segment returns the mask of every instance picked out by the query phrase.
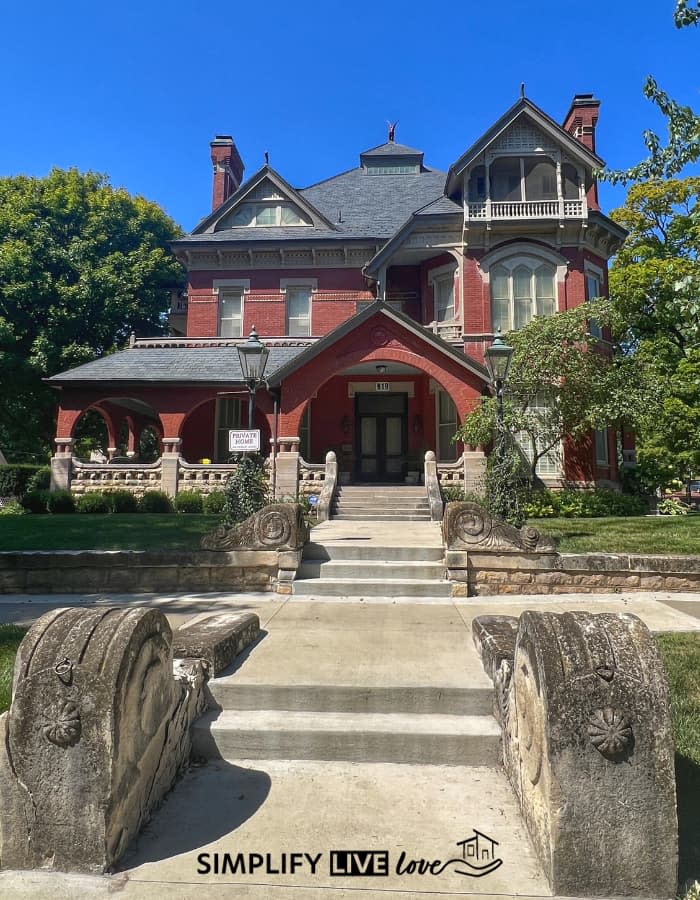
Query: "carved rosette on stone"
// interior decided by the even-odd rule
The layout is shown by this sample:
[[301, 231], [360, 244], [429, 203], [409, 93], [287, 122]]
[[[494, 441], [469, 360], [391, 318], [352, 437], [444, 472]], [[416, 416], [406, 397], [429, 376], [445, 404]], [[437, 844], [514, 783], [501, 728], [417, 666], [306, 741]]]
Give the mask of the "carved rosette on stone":
[[606, 896], [672, 897], [676, 889], [677, 841], [674, 770], [669, 697], [663, 666], [652, 635], [638, 617], [630, 614], [542, 613], [528, 611], [521, 615], [512, 663], [504, 659], [496, 676], [497, 702], [502, 708], [504, 765], [520, 802], [529, 833], [555, 895]]
[[256, 550], [300, 550], [308, 539], [309, 532], [300, 507], [294, 503], [277, 503], [268, 505], [241, 523], [233, 526], [222, 525], [202, 538], [201, 545], [203, 549], [213, 551]]
[[0, 843], [2, 868], [50, 867], [68, 871], [103, 871], [115, 863], [138, 831], [149, 812], [170, 787], [177, 771], [190, 757], [189, 727], [204, 705], [201, 675], [174, 679], [170, 625], [159, 610], [106, 608], [95, 610], [74, 608], [53, 610], [39, 619], [23, 639], [17, 654], [11, 709], [0, 721]]
[[446, 505], [443, 521], [443, 536], [445, 545], [448, 551], [457, 551], [536, 552], [551, 552], [555, 549], [552, 539], [529, 526], [518, 529], [499, 519], [477, 504], [469, 502], [451, 502]]

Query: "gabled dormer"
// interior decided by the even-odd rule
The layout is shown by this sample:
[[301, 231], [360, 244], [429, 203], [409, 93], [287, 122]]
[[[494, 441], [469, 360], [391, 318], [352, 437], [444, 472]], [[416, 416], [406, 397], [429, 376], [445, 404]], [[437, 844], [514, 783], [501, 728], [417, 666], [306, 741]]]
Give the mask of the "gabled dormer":
[[334, 227], [318, 210], [274, 170], [266, 164], [234, 192], [231, 196], [195, 227], [192, 235], [203, 235], [229, 231], [232, 239], [242, 239], [247, 235], [254, 236], [259, 229], [314, 228], [333, 231]]
[[390, 132], [390, 140], [383, 144], [361, 153], [360, 158], [360, 166], [365, 175], [419, 175], [423, 169], [423, 152], [419, 150], [394, 142], [392, 130]]
[[[590, 209], [598, 209], [595, 191], [594, 169], [604, 164], [589, 144], [560, 126], [529, 100], [523, 96], [449, 169], [445, 193], [463, 206], [465, 221], [471, 224], [488, 223], [498, 220], [586, 220]], [[597, 101], [590, 97], [587, 102], [597, 107]]]

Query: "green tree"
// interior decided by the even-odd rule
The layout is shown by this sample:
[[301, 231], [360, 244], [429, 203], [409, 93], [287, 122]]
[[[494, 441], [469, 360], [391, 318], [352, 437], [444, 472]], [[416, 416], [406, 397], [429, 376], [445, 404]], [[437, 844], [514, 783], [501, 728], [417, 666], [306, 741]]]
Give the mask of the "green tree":
[[700, 4], [699, 0], [695, 0], [694, 5], [692, 0], [677, 0], [674, 16], [674, 21], [677, 28], [685, 27], [700, 22]]
[[[510, 435], [519, 435], [520, 441], [529, 446], [529, 481], [535, 482], [537, 462], [546, 454], [558, 447], [568, 435], [575, 440], [585, 437], [592, 429], [601, 429], [609, 426], [634, 423], [652, 404], [652, 392], [643, 372], [638, 371], [636, 359], [613, 352], [613, 347], [590, 333], [593, 319], [599, 328], [613, 326], [617, 318], [613, 305], [604, 300], [598, 300], [550, 317], [533, 319], [523, 330], [509, 333], [506, 339], [514, 348], [510, 372], [504, 391], [504, 427]], [[489, 443], [496, 432], [497, 406], [495, 398], [484, 398], [479, 406], [467, 417], [457, 433], [459, 439], [469, 444]]]
[[182, 284], [185, 276], [167, 244], [181, 233], [177, 226], [156, 204], [111, 186], [105, 175], [54, 169], [45, 179], [22, 176], [0, 179], [0, 386], [4, 400], [0, 422], [0, 444], [7, 453], [48, 452], [52, 438], [56, 396], [40, 379], [123, 347], [132, 331], [142, 334], [163, 333], [170, 292]]
[[625, 205], [612, 213], [613, 218], [630, 232], [610, 271], [610, 292], [624, 326], [620, 330], [621, 339], [654, 389], [659, 402], [652, 415], [642, 416], [638, 424], [638, 455], [642, 471], [651, 485], [664, 487], [674, 478], [687, 479], [700, 471], [700, 229], [698, 202], [700, 195], [700, 177], [632, 184]]

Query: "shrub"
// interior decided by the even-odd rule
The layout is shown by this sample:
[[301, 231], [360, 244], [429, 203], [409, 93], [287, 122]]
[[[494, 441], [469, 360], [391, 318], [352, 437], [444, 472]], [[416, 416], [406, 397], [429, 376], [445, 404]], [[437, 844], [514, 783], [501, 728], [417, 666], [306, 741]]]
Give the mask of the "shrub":
[[447, 486], [445, 487], [441, 487], [442, 496], [445, 503], [452, 502], [465, 501], [465, 493], [462, 487], [454, 486]]
[[27, 492], [20, 498], [20, 503], [24, 509], [31, 513], [40, 514], [47, 513], [48, 509], [47, 505], [50, 494], [49, 490], [39, 490], [35, 491]]
[[73, 494], [67, 490], [58, 490], [53, 492], [48, 492], [47, 503], [47, 509], [49, 513], [58, 514], [74, 513], [76, 509], [76, 503]]
[[123, 489], [116, 489], [105, 493], [111, 512], [116, 513], [134, 513], [138, 511], [138, 502], [136, 496], [130, 491]]
[[690, 511], [690, 507], [685, 503], [675, 498], [667, 498], [661, 501], [660, 501], [657, 507], [659, 514], [673, 516], [688, 515]]
[[162, 491], [158, 490], [151, 490], [144, 493], [138, 505], [139, 511], [143, 513], [172, 513], [174, 510], [172, 501], [170, 497]]
[[203, 497], [203, 508], [204, 512], [211, 515], [223, 513], [226, 501], [226, 494], [222, 491], [213, 491]]
[[590, 491], [567, 488], [559, 491], [554, 491], [547, 489], [530, 492], [523, 504], [524, 514], [529, 518], [562, 517], [572, 517], [637, 516], [645, 514], [647, 510], [647, 503], [642, 497], [620, 493], [608, 488], [598, 488]]
[[187, 490], [178, 493], [175, 498], [175, 507], [178, 513], [182, 513], [201, 514], [203, 510], [203, 502], [201, 493], [195, 490]]
[[78, 513], [103, 514], [111, 511], [110, 502], [108, 496], [99, 491], [85, 493], [78, 497], [76, 503]]
[[51, 470], [49, 466], [40, 466], [30, 477], [27, 483], [27, 490], [33, 491], [36, 490], [48, 490], [50, 486], [51, 474]]
[[264, 462], [260, 454], [253, 453], [243, 455], [235, 472], [227, 479], [225, 488], [226, 502], [224, 511], [227, 524], [236, 524], [243, 521], [266, 505], [268, 501], [268, 487], [264, 469]]
[[29, 490], [35, 490], [42, 489], [38, 486], [29, 488], [29, 480], [42, 469], [47, 468], [41, 466], [29, 464], [8, 464], [6, 465], [0, 465], [0, 496], [8, 496], [21, 497]]
[[17, 500], [8, 500], [4, 502], [0, 502], [0, 516], [22, 515], [26, 513], [26, 511]]

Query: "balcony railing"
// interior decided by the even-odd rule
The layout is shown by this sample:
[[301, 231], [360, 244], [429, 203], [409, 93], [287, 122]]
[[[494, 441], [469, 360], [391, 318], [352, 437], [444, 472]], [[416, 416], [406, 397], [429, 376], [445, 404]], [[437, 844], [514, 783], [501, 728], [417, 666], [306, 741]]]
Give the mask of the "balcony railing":
[[481, 202], [473, 202], [467, 203], [466, 210], [467, 219], [481, 221], [512, 219], [545, 219], [582, 218], [586, 217], [587, 210], [584, 200], [561, 200], [498, 201], [488, 200]]

